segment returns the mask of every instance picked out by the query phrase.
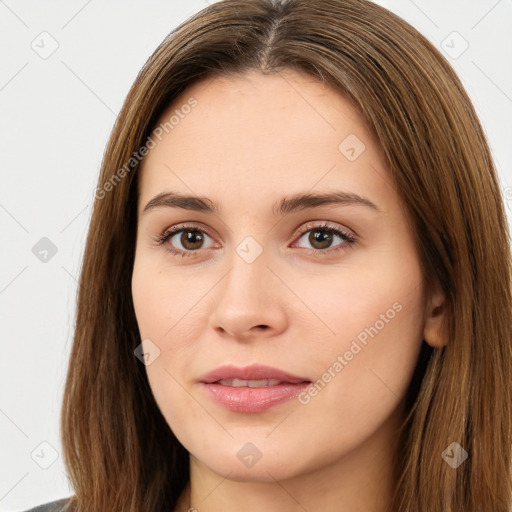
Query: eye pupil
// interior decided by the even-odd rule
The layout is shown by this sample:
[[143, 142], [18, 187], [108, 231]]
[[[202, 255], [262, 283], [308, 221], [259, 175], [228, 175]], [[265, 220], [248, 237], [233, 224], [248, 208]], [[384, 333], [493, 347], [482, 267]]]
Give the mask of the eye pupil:
[[[324, 249], [329, 247], [332, 243], [333, 233], [323, 230], [312, 230], [309, 237], [309, 241], [314, 248], [319, 249]], [[315, 247], [316, 243], [320, 245], [320, 247]]]
[[187, 231], [183, 231], [181, 237], [180, 241], [183, 246], [187, 249], [191, 250], [200, 248], [204, 240], [203, 237], [199, 231], [193, 231], [189, 230]]

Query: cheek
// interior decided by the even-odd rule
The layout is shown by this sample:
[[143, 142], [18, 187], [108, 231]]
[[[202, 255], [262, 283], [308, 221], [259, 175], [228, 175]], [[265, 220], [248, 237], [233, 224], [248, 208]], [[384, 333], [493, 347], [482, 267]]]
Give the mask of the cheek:
[[179, 427], [183, 420], [204, 422], [204, 418], [195, 418], [198, 411], [190, 394], [184, 388], [192, 377], [190, 373], [190, 362], [194, 357], [193, 351], [195, 347], [194, 340], [199, 340], [202, 327], [198, 317], [205, 314], [203, 307], [206, 301], [201, 300], [212, 285], [202, 279], [197, 279], [191, 287], [189, 278], [183, 281], [183, 277], [155, 266], [150, 259], [141, 257], [135, 261], [132, 279], [132, 295], [136, 317], [144, 350], [158, 354], [145, 367], [149, 383], [158, 406], [172, 428]]
[[189, 314], [195, 310], [195, 304], [208, 292], [208, 283], [201, 279], [193, 280], [193, 285], [190, 278], [185, 278], [176, 271], [170, 272], [163, 267], [152, 262], [150, 257], [141, 257], [135, 261], [132, 279], [132, 295], [136, 317], [142, 339], [149, 338], [159, 344], [172, 342], [173, 336], [185, 323], [189, 327]]
[[[390, 254], [387, 260], [381, 252], [378, 264], [368, 262], [352, 272], [345, 269], [334, 280], [316, 281], [317, 285], [323, 285], [321, 294], [309, 294], [305, 300], [331, 330], [321, 328], [322, 338], [317, 338], [316, 349], [310, 363], [315, 369], [316, 381], [301, 398], [308, 411], [308, 417], [316, 424], [326, 408], [340, 412], [330, 416], [330, 421], [321, 420], [331, 436], [339, 435], [339, 428], [347, 437], [347, 442], [355, 436], [368, 435], [384, 421], [399, 404], [407, 391], [418, 357], [422, 339], [424, 306], [422, 274], [415, 255], [412, 251], [409, 255], [404, 251], [399, 259]], [[306, 280], [300, 292], [306, 297]]]
[[[316, 293], [311, 293], [311, 279], [307, 277], [303, 279], [300, 293], [307, 297], [306, 301], [330, 329], [330, 335], [325, 339], [337, 354], [353, 348], [352, 353], [378, 355], [386, 360], [411, 349], [415, 353], [423, 327], [424, 303], [423, 294], [424, 290], [422, 272], [413, 246], [398, 238], [362, 255], [351, 266], [347, 265], [336, 272], [315, 281]], [[358, 353], [357, 345], [362, 348]]]

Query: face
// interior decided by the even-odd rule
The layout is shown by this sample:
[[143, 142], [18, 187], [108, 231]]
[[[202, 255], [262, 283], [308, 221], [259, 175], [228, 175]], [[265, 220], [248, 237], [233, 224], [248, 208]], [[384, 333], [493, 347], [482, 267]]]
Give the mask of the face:
[[[163, 114], [152, 145], [139, 176], [138, 226], [132, 288], [136, 317], [147, 358], [146, 371], [152, 391], [165, 420], [198, 465], [234, 479], [267, 481], [288, 478], [347, 460], [355, 454], [370, 459], [393, 438], [402, 418], [403, 400], [416, 363], [425, 326], [425, 291], [416, 249], [381, 149], [356, 110], [343, 96], [312, 78], [290, 71], [270, 76], [252, 72], [240, 76], [205, 80], [184, 91]], [[226, 365], [242, 368], [257, 364], [277, 368], [307, 383], [290, 383], [229, 381], [229, 370], [223, 383], [205, 384], [205, 374]]]

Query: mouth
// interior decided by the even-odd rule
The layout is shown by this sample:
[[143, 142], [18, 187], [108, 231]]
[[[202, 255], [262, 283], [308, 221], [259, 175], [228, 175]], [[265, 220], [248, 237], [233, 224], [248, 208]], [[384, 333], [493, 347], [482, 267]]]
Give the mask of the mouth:
[[220, 383], [226, 385], [232, 385], [239, 387], [247, 384], [240, 384], [240, 381], [249, 383], [249, 387], [253, 387], [275, 385], [282, 383], [286, 383], [295, 384], [305, 382], [311, 382], [308, 378], [295, 375], [275, 367], [257, 364], [253, 364], [245, 367], [237, 367], [233, 365], [225, 365], [214, 369], [201, 377], [199, 380], [204, 383]]
[[227, 386], [236, 387], [249, 387], [253, 388], [260, 387], [265, 387], [278, 385], [287, 382], [274, 379], [246, 380], [242, 379], [235, 378], [231, 379], [223, 379], [215, 382], [215, 384], [219, 384]]
[[267, 366], [253, 365], [242, 368], [231, 366], [226, 366], [215, 369], [201, 378], [200, 383], [205, 390], [209, 398], [219, 405], [233, 412], [257, 413], [291, 400], [299, 394], [311, 383], [309, 379], [293, 375], [282, 370]]

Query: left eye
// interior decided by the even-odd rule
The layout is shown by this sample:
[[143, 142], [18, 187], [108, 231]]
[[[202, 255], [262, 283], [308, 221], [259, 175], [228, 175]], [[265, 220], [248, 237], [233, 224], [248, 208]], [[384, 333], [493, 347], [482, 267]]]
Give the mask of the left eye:
[[337, 229], [329, 227], [317, 227], [308, 230], [302, 234], [298, 242], [301, 240], [306, 238], [307, 242], [311, 245], [313, 250], [322, 251], [332, 248], [333, 241], [337, 238], [341, 241], [338, 246], [352, 243], [355, 241], [353, 237]]

